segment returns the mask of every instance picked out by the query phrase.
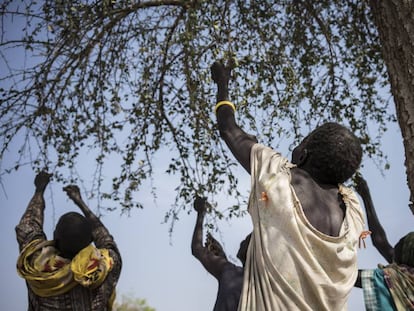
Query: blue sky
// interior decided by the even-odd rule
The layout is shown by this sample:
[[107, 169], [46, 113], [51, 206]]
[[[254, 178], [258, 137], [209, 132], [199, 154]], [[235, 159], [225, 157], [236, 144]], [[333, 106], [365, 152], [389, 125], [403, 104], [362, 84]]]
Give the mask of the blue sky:
[[[141, 191], [134, 194], [146, 205], [145, 209], [132, 211], [130, 216], [122, 215], [117, 211], [104, 214], [102, 219], [115, 238], [122, 254], [124, 264], [118, 287], [118, 297], [125, 295], [146, 299], [149, 305], [160, 311], [191, 311], [195, 310], [204, 311], [212, 310], [217, 292], [217, 282], [191, 254], [190, 244], [196, 216], [193, 212], [189, 214], [183, 213], [174, 230], [171, 238], [168, 233], [169, 226], [163, 223], [165, 213], [174, 201], [176, 184], [173, 178], [163, 175], [161, 170], [156, 172], [155, 178], [158, 188], [158, 198], [155, 202], [149, 191]], [[27, 305], [26, 289], [24, 281], [16, 274], [15, 265], [18, 252], [14, 229], [34, 192], [33, 180], [36, 174], [29, 168], [24, 167], [10, 175], [2, 176], [2, 187], [0, 191], [0, 207], [1, 211], [0, 226], [1, 245], [3, 252], [1, 269], [0, 310], [24, 310]], [[383, 177], [371, 159], [365, 158], [362, 172], [369, 184], [378, 215], [388, 235], [390, 242], [394, 244], [413, 227], [414, 218], [408, 207], [408, 189], [406, 183], [402, 139], [397, 125], [393, 124], [382, 141], [384, 150], [391, 163], [391, 168]], [[245, 218], [219, 222], [221, 232], [213, 233], [223, 244], [229, 258], [239, 265], [236, 255], [240, 240], [252, 229], [248, 214]], [[50, 238], [55, 223], [60, 215], [71, 210], [76, 210], [76, 206], [70, 201], [62, 191], [63, 184], [52, 181], [45, 195], [46, 200], [45, 231]], [[374, 248], [368, 237], [367, 248], [359, 251], [359, 268], [372, 268], [385, 261]], [[354, 288], [349, 303], [349, 310], [363, 310], [362, 290]], [[93, 175], [88, 169], [88, 155], [84, 155], [84, 162], [79, 162], [82, 177], [87, 181]], [[237, 173], [240, 178], [240, 188], [248, 193], [250, 178], [248, 174], [241, 170]], [[216, 197], [220, 207], [224, 207], [234, 203], [231, 198], [223, 196]], [[3, 168], [14, 162], [12, 151], [2, 164]], [[88, 202], [92, 210], [96, 210], [96, 202]], [[280, 150], [289, 157], [288, 150]]]
[[[146, 299], [149, 305], [160, 311], [211, 311], [215, 301], [217, 289], [217, 282], [192, 255], [190, 245], [196, 217], [194, 211], [189, 214], [183, 213], [176, 225], [172, 236], [170, 238], [168, 224], [163, 223], [165, 214], [174, 202], [176, 181], [160, 169], [154, 175], [158, 197], [155, 202], [148, 188], [134, 194], [146, 208], [142, 210], [133, 210], [130, 215], [122, 215], [117, 211], [104, 214], [102, 220], [113, 235], [117, 242], [123, 258], [123, 268], [118, 286], [118, 297], [125, 295]], [[1, 176], [0, 193], [0, 229], [2, 256], [0, 271], [2, 276], [0, 286], [0, 310], [14, 311], [23, 310], [27, 307], [26, 287], [24, 281], [17, 275], [15, 267], [18, 251], [14, 229], [34, 192], [33, 181], [36, 173], [26, 166], [8, 175]], [[392, 167], [382, 175], [372, 160], [365, 158], [362, 172], [369, 184], [378, 215], [387, 233], [391, 244], [395, 244], [399, 239], [413, 228], [414, 217], [408, 207], [409, 196], [405, 173], [403, 148], [401, 135], [397, 125], [392, 123], [382, 142], [383, 149], [389, 158]], [[230, 222], [223, 221], [219, 222], [220, 231], [212, 234], [221, 241], [230, 260], [239, 265], [236, 255], [240, 242], [252, 228], [250, 218], [247, 214], [243, 219], [234, 219]], [[54, 225], [61, 214], [77, 209], [61, 190], [64, 185], [52, 180], [46, 192], [45, 232], [51, 238]], [[374, 268], [377, 264], [385, 262], [372, 245], [368, 237], [367, 248], [359, 251], [359, 268]], [[78, 163], [78, 170], [86, 183], [93, 177], [93, 156], [84, 153]], [[362, 291], [354, 288], [349, 303], [349, 310], [364, 310]], [[249, 193], [250, 177], [241, 168], [238, 172], [240, 192]], [[15, 163], [17, 140], [1, 163], [0, 168], [8, 167]], [[220, 209], [236, 204], [231, 198], [221, 195], [216, 198]], [[162, 160], [169, 157], [159, 153], [157, 163], [161, 167], [168, 165]], [[96, 202], [86, 200], [91, 209], [96, 211]], [[290, 158], [290, 154], [287, 149], [278, 150]], [[22, 55], [13, 54], [15, 61], [19, 60]], [[111, 172], [106, 172], [107, 177], [112, 177]], [[11, 26], [8, 31], [19, 29]], [[211, 112], [212, 122], [216, 119]], [[115, 162], [112, 169], [118, 169]]]

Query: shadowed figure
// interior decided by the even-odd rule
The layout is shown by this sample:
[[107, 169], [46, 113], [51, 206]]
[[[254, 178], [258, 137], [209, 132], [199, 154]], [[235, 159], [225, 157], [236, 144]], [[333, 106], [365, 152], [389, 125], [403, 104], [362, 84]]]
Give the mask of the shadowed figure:
[[229, 101], [228, 88], [232, 65], [215, 62], [211, 68], [212, 77], [217, 86], [217, 103], [215, 110], [220, 134], [234, 156], [251, 176], [251, 190], [248, 210], [253, 222], [253, 231], [247, 256], [242, 294], [239, 306], [239, 311], [262, 310], [345, 310], [348, 297], [357, 277], [357, 250], [359, 238], [364, 229], [364, 219], [356, 193], [342, 184], [354, 174], [360, 165], [362, 156], [362, 150], [359, 139], [349, 130], [340, 124], [329, 122], [318, 127], [307, 136], [302, 141], [293, 151], [291, 162], [279, 153], [257, 142], [255, 137], [246, 133], [236, 122], [235, 117], [236, 106]]
[[16, 229], [17, 240], [19, 245], [20, 253], [17, 263], [17, 270], [20, 276], [26, 280], [28, 291], [28, 310], [49, 310], [98, 311], [111, 310], [115, 294], [115, 288], [119, 278], [122, 264], [120, 254], [112, 236], [96, 215], [91, 211], [83, 201], [78, 187], [74, 185], [67, 186], [63, 188], [71, 200], [79, 207], [83, 215], [76, 212], [70, 212], [61, 216], [55, 227], [53, 240], [47, 240], [46, 235], [43, 230], [44, 212], [45, 207], [44, 192], [52, 175], [42, 171], [35, 178], [35, 192]]
[[[204, 247], [203, 244], [203, 222], [207, 209], [211, 208], [210, 204], [203, 198], [197, 197], [194, 201], [194, 208], [197, 212], [197, 218], [191, 245], [193, 255], [200, 261], [207, 271], [217, 279], [218, 283], [218, 290], [216, 302], [213, 311], [233, 311], [237, 310], [243, 283], [243, 268], [235, 265], [229, 261], [220, 243], [208, 233]], [[237, 255], [244, 267], [247, 249], [250, 241], [250, 234], [241, 242]]]
[[358, 277], [355, 286], [363, 289], [365, 305], [367, 311], [382, 310], [414, 310], [414, 232], [409, 233], [400, 239], [396, 245], [392, 247], [388, 240], [386, 233], [377, 216], [367, 183], [361, 175], [357, 174], [355, 177], [357, 191], [360, 195], [365, 205], [367, 220], [373, 244], [379, 252], [386, 260], [389, 264], [384, 266], [380, 264], [377, 269], [369, 269], [359, 270]]

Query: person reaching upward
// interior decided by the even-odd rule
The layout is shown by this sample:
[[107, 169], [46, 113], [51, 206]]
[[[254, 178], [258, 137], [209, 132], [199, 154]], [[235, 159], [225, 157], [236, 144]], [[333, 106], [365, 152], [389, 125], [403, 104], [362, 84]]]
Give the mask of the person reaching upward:
[[[216, 300], [213, 311], [235, 311], [237, 310], [243, 283], [243, 267], [237, 266], [229, 261], [220, 243], [208, 233], [205, 245], [203, 245], [203, 221], [208, 208], [212, 208], [204, 198], [196, 197], [194, 201], [194, 208], [197, 212], [197, 218], [191, 245], [192, 253], [201, 263], [207, 271], [217, 279], [218, 283], [218, 291]], [[245, 262], [247, 249], [250, 241], [250, 234], [241, 242], [237, 256], [240, 260], [243, 266]]]
[[383, 265], [379, 264], [377, 268], [373, 269], [363, 269], [359, 270], [357, 279], [355, 286], [363, 289], [365, 306], [367, 311], [386, 310], [414, 310], [414, 232], [409, 232], [398, 241], [394, 247], [389, 243], [386, 233], [377, 216], [366, 180], [359, 173], [355, 177], [357, 191], [360, 195], [365, 205], [367, 220], [373, 244], [379, 252], [387, 261], [389, 265]]
[[71, 200], [79, 207], [83, 214], [72, 212], [62, 215], [56, 225], [53, 235], [53, 240], [47, 240], [46, 235], [43, 230], [44, 211], [45, 207], [44, 192], [52, 175], [45, 172], [41, 172], [35, 176], [35, 192], [19, 223], [15, 229], [20, 252], [17, 262], [17, 273], [25, 279], [28, 291], [28, 311], [102, 311], [111, 310], [115, 294], [115, 288], [120, 275], [122, 264], [121, 256], [114, 240], [107, 229], [82, 200], [79, 189], [76, 185], [70, 185], [63, 188]]
[[357, 277], [357, 251], [359, 239], [364, 230], [364, 217], [356, 193], [351, 189], [343, 185], [359, 168], [362, 157], [362, 150], [359, 139], [348, 129], [340, 124], [329, 122], [316, 127], [293, 151], [291, 162], [278, 152], [257, 142], [255, 137], [246, 133], [236, 122], [235, 115], [236, 106], [229, 100], [228, 87], [232, 68], [232, 64], [225, 65], [217, 61], [211, 68], [212, 78], [217, 85], [217, 103], [215, 107], [218, 128], [221, 136], [234, 156], [251, 176], [251, 189], [248, 210], [253, 222], [253, 231], [246, 259], [243, 289], [238, 311], [316, 310], [323, 311], [346, 310], [348, 297]]

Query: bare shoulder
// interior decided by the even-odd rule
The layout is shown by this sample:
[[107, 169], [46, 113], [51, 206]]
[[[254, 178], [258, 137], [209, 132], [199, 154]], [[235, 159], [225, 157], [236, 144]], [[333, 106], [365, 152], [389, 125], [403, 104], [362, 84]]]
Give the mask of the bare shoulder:
[[320, 184], [313, 180], [307, 172], [299, 168], [294, 168], [291, 172], [292, 177], [291, 182], [293, 188], [305, 215], [308, 220], [315, 228], [324, 233], [333, 236], [338, 236], [345, 213], [345, 207], [342, 198], [339, 194], [339, 188], [335, 185]]
[[314, 181], [309, 174], [304, 170], [300, 168], [296, 167], [295, 167], [291, 169], [291, 183], [294, 187], [295, 191], [299, 191], [300, 190], [302, 191], [314, 186]]

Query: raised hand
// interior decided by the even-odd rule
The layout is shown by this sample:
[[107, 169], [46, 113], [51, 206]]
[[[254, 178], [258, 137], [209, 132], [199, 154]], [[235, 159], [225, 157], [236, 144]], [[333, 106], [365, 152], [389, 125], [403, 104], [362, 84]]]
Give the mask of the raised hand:
[[70, 185], [63, 187], [63, 191], [65, 191], [70, 199], [71, 199], [76, 203], [78, 203], [82, 201], [82, 200], [79, 187], [76, 185]]
[[211, 205], [207, 202], [206, 198], [202, 198], [197, 196], [194, 201], [194, 209], [199, 213], [204, 213], [208, 210], [207, 209], [211, 208]]
[[223, 248], [219, 242], [208, 232], [207, 235], [205, 245], [206, 248], [215, 255], [218, 256], [226, 257]]
[[43, 171], [36, 175], [34, 182], [36, 188], [36, 192], [43, 192], [50, 181], [50, 180], [53, 175]]
[[227, 86], [231, 76], [231, 71], [233, 67], [233, 65], [231, 62], [230, 64], [226, 66], [221, 62], [214, 62], [212, 66], [211, 67], [211, 73], [213, 81], [220, 87], [221, 86]]

